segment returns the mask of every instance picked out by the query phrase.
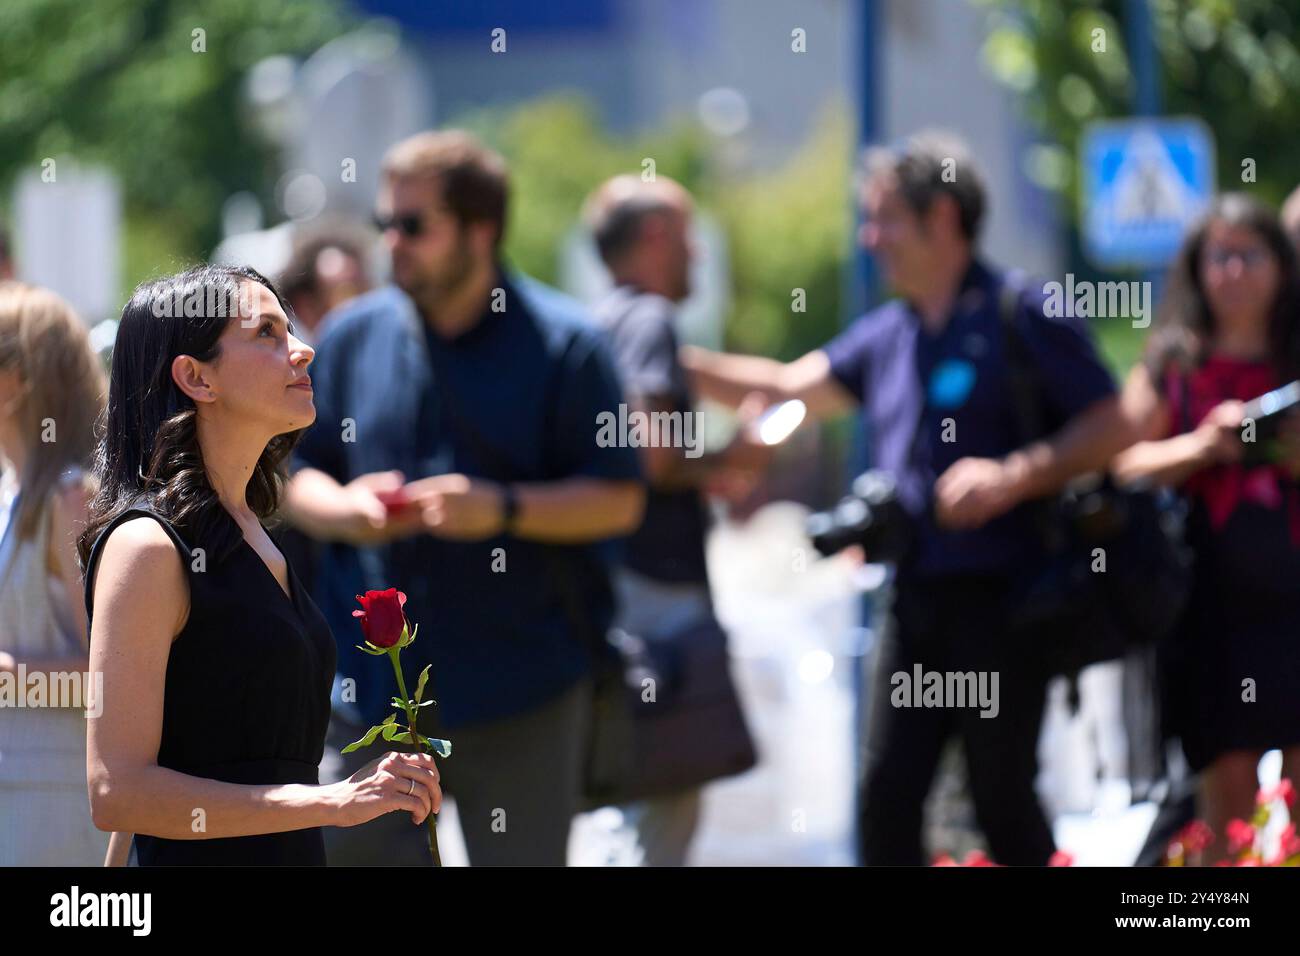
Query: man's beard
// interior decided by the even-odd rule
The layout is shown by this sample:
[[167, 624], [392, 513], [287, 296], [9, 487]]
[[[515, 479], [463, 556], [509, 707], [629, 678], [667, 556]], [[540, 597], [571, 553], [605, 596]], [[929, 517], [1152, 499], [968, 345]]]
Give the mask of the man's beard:
[[393, 281], [417, 302], [434, 304], [453, 296], [469, 282], [473, 269], [473, 259], [467, 242], [463, 237], [458, 242], [448, 262], [437, 273], [406, 277], [405, 281], [395, 275]]

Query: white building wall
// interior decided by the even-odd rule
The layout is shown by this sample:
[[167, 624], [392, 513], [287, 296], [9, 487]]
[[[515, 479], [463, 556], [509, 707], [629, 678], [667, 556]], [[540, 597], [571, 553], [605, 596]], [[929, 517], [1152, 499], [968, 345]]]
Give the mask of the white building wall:
[[1029, 185], [1019, 167], [1019, 152], [1027, 140], [1014, 95], [1002, 86], [985, 70], [981, 54], [985, 33], [982, 12], [966, 0], [877, 0], [885, 34], [879, 70], [884, 95], [879, 102], [882, 137], [886, 142], [924, 127], [940, 126], [965, 137], [986, 177], [990, 195], [990, 215], [984, 227], [984, 248], [995, 262], [1020, 267], [1037, 276], [1053, 276], [1061, 272], [1063, 257], [1048, 198]]

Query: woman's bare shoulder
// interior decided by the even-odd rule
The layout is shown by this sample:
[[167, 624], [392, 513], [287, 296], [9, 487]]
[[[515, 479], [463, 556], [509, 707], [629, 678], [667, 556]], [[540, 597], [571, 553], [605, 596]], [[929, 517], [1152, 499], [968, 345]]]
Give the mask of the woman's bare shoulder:
[[179, 557], [176, 547], [171, 537], [158, 521], [146, 515], [140, 514], [119, 523], [107, 536], [103, 545], [101, 560], [111, 557], [126, 558], [159, 564], [167, 564], [162, 559], [171, 556]]
[[161, 615], [180, 621], [187, 612], [188, 590], [184, 566], [176, 544], [158, 521], [143, 514], [123, 521], [107, 534], [94, 569], [93, 599], [97, 608], [102, 600], [109, 608], [123, 601], [130, 604], [136, 599], [145, 599]]

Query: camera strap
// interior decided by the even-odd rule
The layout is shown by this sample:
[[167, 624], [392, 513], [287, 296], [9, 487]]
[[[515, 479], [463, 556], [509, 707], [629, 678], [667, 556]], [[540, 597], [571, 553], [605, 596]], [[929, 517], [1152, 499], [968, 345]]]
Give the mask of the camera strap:
[[[1024, 290], [1020, 275], [1008, 273], [1003, 277], [998, 293], [998, 313], [1005, 353], [1009, 388], [1021, 448], [1041, 439], [1048, 433], [1038, 378], [1038, 368], [1020, 331], [1015, 325]], [[1050, 554], [1057, 552], [1065, 546], [1067, 536], [1063, 517], [1055, 506], [1055, 498], [1050, 497], [1029, 503], [1040, 534]]]

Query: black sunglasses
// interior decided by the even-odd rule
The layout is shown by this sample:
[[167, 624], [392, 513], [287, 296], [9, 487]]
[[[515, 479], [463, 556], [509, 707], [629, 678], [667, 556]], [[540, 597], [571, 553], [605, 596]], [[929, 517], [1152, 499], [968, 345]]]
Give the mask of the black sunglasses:
[[415, 238], [420, 236], [424, 230], [423, 218], [419, 212], [385, 217], [376, 213], [372, 218], [373, 225], [382, 233], [386, 232], [390, 229], [395, 229], [408, 238]]

